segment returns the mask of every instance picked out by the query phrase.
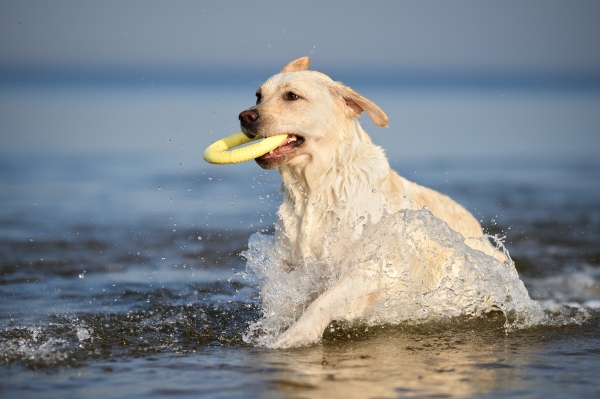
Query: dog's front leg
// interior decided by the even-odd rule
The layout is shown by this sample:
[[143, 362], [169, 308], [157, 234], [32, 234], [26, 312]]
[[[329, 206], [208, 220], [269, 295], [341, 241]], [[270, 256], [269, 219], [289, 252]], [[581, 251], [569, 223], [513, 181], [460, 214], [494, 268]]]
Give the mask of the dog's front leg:
[[286, 348], [303, 346], [317, 342], [321, 337], [325, 329], [331, 321], [343, 319], [350, 320], [361, 316], [372, 301], [377, 297], [379, 284], [378, 273], [368, 268], [361, 268], [350, 272], [333, 287], [319, 297], [309, 306], [298, 320], [284, 333], [278, 339], [272, 348]]

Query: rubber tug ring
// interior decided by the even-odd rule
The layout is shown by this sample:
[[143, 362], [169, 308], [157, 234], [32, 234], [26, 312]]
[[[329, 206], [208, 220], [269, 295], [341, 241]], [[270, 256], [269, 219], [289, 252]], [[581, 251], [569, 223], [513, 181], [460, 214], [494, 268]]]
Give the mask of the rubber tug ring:
[[248, 138], [243, 132], [239, 132], [219, 140], [207, 147], [204, 153], [204, 160], [210, 163], [217, 164], [232, 164], [244, 162], [257, 158], [279, 147], [287, 139], [287, 134], [277, 135], [268, 137], [257, 143], [241, 148], [228, 151], [231, 148], [236, 147], [259, 139], [257, 138]]

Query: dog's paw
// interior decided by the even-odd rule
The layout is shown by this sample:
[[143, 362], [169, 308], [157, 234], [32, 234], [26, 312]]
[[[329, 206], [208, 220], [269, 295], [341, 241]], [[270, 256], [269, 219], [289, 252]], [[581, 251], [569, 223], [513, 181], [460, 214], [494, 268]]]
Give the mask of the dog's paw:
[[321, 332], [313, 328], [303, 328], [302, 323], [296, 323], [280, 336], [277, 340], [271, 347], [277, 349], [297, 348], [311, 345], [319, 342], [321, 336]]
[[319, 342], [326, 327], [331, 322], [331, 315], [329, 310], [331, 307], [327, 302], [327, 296], [325, 295], [318, 298], [307, 308], [302, 316], [286, 331], [280, 336], [272, 347], [275, 348], [293, 348], [307, 346]]

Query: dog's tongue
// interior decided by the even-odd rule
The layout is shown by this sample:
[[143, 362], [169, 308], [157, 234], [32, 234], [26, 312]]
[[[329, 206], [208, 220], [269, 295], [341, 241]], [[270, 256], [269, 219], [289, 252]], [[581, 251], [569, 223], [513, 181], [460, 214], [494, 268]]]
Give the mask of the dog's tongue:
[[296, 136], [290, 135], [288, 135], [284, 142], [278, 147], [275, 149], [263, 155], [266, 157], [273, 156], [277, 156], [290, 150], [293, 143], [297, 140]]

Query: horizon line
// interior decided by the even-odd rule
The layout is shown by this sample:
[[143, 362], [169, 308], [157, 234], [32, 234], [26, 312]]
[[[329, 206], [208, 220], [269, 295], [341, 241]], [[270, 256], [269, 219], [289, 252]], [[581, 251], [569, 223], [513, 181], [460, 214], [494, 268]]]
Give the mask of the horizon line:
[[[66, 86], [76, 87], [81, 86], [132, 87], [171, 87], [236, 86], [257, 85], [277, 72], [264, 72], [263, 68], [257, 68], [241, 71], [237, 68], [202, 68], [198, 69], [182, 68], [107, 68], [55, 67], [0, 67], [0, 88], [12, 88]], [[366, 69], [329, 68], [329, 77], [335, 80], [354, 85], [361, 85], [406, 88], [426, 88], [519, 89], [548, 89], [586, 91], [600, 91], [600, 71], [509, 70], [501, 71], [479, 70], [434, 70], [400, 69], [396, 70], [376, 68]]]

